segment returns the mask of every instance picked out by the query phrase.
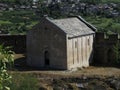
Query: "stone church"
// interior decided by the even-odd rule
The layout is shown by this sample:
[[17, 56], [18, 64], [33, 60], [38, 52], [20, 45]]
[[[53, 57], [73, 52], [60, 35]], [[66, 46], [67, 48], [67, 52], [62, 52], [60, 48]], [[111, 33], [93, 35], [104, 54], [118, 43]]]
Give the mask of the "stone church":
[[53, 19], [46, 17], [42, 18], [39, 23], [32, 28], [32, 30], [28, 31], [27, 38], [27, 63], [29, 66], [41, 68], [55, 69], [59, 69], [68, 70], [80, 67], [88, 67], [91, 61], [92, 61], [93, 53], [93, 42], [95, 34], [94, 30], [95, 31], [96, 30], [91, 24], [87, 23], [84, 19], [79, 16], [75, 17], [71, 17], [63, 19]]

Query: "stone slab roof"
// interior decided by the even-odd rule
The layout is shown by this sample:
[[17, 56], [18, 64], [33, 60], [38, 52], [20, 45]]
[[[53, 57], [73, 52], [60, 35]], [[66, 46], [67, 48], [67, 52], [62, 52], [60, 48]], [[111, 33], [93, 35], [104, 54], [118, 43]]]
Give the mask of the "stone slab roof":
[[60, 19], [49, 19], [49, 21], [56, 25], [58, 27], [62, 30], [67, 34], [68, 34], [69, 37], [73, 37], [78, 36], [86, 35], [90, 34], [95, 33], [92, 29], [93, 28], [91, 28], [87, 25], [88, 23], [87, 24], [83, 21], [76, 17], [70, 17], [72, 18]]

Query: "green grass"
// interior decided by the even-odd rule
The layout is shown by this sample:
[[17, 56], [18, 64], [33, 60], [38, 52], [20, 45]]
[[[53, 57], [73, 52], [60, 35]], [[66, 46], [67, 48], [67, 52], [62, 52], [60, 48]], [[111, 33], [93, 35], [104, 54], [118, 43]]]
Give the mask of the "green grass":
[[39, 22], [37, 21], [32, 21], [34, 22], [30, 22], [32, 23], [26, 26], [29, 30], [30, 29]]
[[106, 4], [111, 3], [120, 3], [120, 0], [81, 0], [81, 2], [83, 2], [92, 4], [96, 4], [103, 3], [101, 4], [108, 3]]
[[[0, 26], [1, 30], [2, 30], [10, 34], [26, 34], [27, 30], [30, 30], [32, 27], [33, 26], [38, 23], [41, 17], [39, 15], [35, 15], [35, 12], [30, 10], [21, 10], [17, 11], [6, 11], [0, 12]], [[116, 18], [107, 18], [103, 16], [83, 16], [83, 18], [84, 18], [90, 23], [95, 26], [98, 30], [98, 31], [103, 32], [113, 32], [120, 33], [120, 17]], [[114, 1], [114, 0], [102, 0], [103, 2], [107, 2], [107, 1], [111, 2]], [[120, 0], [115, 0], [117, 2], [119, 1], [120, 3]]]
[[32, 27], [33, 26], [38, 23], [40, 16], [35, 15], [35, 12], [30, 10], [20, 10], [18, 11], [6, 11], [0, 12], [0, 27], [3, 32], [6, 32], [10, 34], [26, 34], [26, 31], [31, 29]]
[[120, 0], [102, 0], [102, 3], [120, 3]]
[[87, 21], [93, 25], [97, 28], [99, 32], [111, 32], [109, 31], [116, 33], [120, 33], [120, 20], [119, 22], [120, 17], [118, 18], [112, 18], [98, 17], [100, 16], [94, 17], [90, 16], [88, 17], [84, 17], [86, 20]]
[[19, 73], [13, 73], [12, 76], [12, 84], [10, 86], [11, 90], [39, 90], [39, 86], [38, 79], [31, 74], [23, 73], [25, 74]]
[[0, 20], [0, 24], [13, 24], [9, 21], [6, 21]]

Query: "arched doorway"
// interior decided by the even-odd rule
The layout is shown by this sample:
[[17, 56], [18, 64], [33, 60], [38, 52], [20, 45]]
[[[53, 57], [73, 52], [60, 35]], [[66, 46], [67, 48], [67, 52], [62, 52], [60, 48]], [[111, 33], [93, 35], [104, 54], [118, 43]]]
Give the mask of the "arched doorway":
[[46, 52], [45, 50], [44, 55], [45, 66], [49, 66], [50, 64], [49, 56], [49, 52], [47, 50]]

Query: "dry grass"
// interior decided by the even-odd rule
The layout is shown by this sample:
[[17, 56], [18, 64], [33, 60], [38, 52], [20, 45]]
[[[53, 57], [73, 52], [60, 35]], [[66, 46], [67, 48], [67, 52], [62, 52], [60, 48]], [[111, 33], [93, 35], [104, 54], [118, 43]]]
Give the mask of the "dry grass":
[[16, 54], [14, 55], [15, 57], [14, 58], [15, 60], [18, 59], [25, 57], [25, 54]]
[[[96, 90], [96, 88], [102, 88], [100, 87], [104, 88], [99, 90], [104, 90], [105, 87], [105, 90], [114, 90], [114, 88], [109, 85], [106, 81], [112, 78], [118, 78], [116, 79], [120, 80], [120, 70], [119, 68], [111, 67], [97, 67], [91, 66], [87, 68], [76, 70], [78, 71], [70, 71], [64, 70], [66, 71], [52, 70], [40, 70], [31, 68], [26, 66], [25, 61], [26, 60], [25, 55], [21, 54], [16, 54], [15, 57], [15, 64], [19, 65], [18, 66], [14, 68], [16, 69], [10, 72], [11, 73], [13, 77], [12, 79], [13, 82], [11, 86], [12, 90], [64, 90], [62, 89], [71, 90]], [[86, 89], [81, 89], [76, 86], [78, 84], [82, 84], [84, 85]]]

